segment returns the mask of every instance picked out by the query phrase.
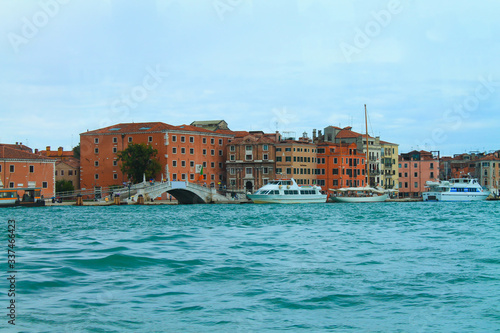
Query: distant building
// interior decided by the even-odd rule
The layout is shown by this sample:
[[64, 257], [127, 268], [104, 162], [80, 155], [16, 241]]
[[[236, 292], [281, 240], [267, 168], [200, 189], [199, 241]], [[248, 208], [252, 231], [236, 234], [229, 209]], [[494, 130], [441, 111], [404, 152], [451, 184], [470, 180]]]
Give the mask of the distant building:
[[42, 188], [42, 194], [45, 198], [49, 198], [55, 195], [55, 166], [56, 160], [51, 158], [41, 156], [33, 153], [31, 148], [20, 144], [0, 144], [0, 185], [7, 188], [22, 187], [38, 187]]
[[478, 179], [481, 185], [487, 188], [491, 191], [498, 194], [500, 187], [500, 153], [498, 150], [497, 152], [485, 155], [485, 156], [478, 159], [475, 164], [475, 172], [473, 176]]
[[65, 180], [69, 182], [73, 185], [75, 190], [80, 190], [80, 160], [74, 157], [74, 151], [64, 151], [62, 147], [59, 147], [57, 151], [51, 150], [50, 146], [47, 146], [46, 149], [41, 151], [35, 150], [35, 154], [38, 153], [39, 155], [48, 157], [56, 159], [55, 179], [56, 181]]
[[275, 178], [275, 145], [279, 142], [281, 138], [279, 133], [271, 134], [266, 134], [260, 131], [254, 131], [242, 137], [236, 137], [228, 142], [227, 151], [226, 169], [228, 182], [227, 191], [234, 193], [242, 193], [253, 192]]
[[404, 198], [407, 197], [420, 197], [425, 190], [425, 185], [426, 181], [435, 181], [439, 173], [439, 159], [430, 152], [424, 151], [413, 151], [408, 153], [402, 154], [399, 157], [399, 196]]
[[228, 125], [224, 120], [211, 120], [207, 121], [194, 121], [189, 125], [206, 129], [213, 131], [222, 130], [229, 130]]
[[[142, 143], [150, 146], [158, 151], [157, 157], [162, 167], [161, 173], [157, 175], [155, 180], [159, 181], [163, 178], [168, 180], [177, 181], [203, 182], [209, 186], [226, 185], [224, 163], [226, 159], [226, 144], [233, 135], [214, 132], [203, 128], [189, 125], [174, 126], [160, 122], [153, 122], [149, 123], [122, 123], [91, 131], [80, 133], [81, 189], [98, 191], [103, 187], [108, 187], [112, 185], [120, 185], [129, 180], [126, 174], [122, 173], [118, 159], [117, 153], [125, 149], [132, 143]], [[201, 170], [203, 174], [203, 180], [199, 178]]]

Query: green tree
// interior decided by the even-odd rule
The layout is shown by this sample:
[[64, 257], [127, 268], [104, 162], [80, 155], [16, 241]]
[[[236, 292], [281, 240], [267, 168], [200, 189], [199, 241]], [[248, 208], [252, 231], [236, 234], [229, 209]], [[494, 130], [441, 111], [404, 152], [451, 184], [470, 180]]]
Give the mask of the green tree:
[[72, 149], [73, 151], [74, 156], [73, 154], [73, 156], [78, 159], [80, 159], [80, 143]]
[[72, 183], [70, 181], [64, 180], [59, 180], [57, 181], [56, 182], [56, 192], [67, 192], [74, 191], [74, 187]]
[[126, 149], [117, 153], [118, 159], [121, 163], [121, 171], [128, 175], [129, 179], [131, 179], [133, 183], [141, 182], [145, 173], [146, 179], [153, 178], [161, 171], [161, 165], [156, 158], [158, 151], [150, 146], [143, 144], [130, 144]]

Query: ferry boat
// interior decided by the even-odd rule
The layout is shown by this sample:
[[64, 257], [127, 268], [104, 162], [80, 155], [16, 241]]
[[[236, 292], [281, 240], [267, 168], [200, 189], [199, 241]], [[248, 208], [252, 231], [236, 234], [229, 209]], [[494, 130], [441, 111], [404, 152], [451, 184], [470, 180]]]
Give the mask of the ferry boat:
[[320, 193], [321, 187], [315, 186], [298, 186], [294, 179], [290, 179], [284, 179], [274, 180], [265, 185], [253, 194], [247, 194], [247, 197], [255, 203], [289, 203], [293, 204], [300, 203], [325, 203], [328, 195]]
[[485, 200], [490, 195], [490, 191], [483, 188], [475, 178], [460, 178], [456, 179], [452, 179], [448, 181], [426, 181], [426, 187], [430, 190], [422, 193], [423, 201], [472, 201]]
[[5, 207], [22, 206], [26, 207], [37, 206], [45, 206], [45, 202], [41, 196], [41, 188], [28, 187], [30, 188], [0, 188], [0, 207]]
[[377, 189], [369, 187], [349, 187], [351, 188], [329, 189], [336, 194], [330, 197], [332, 201], [341, 202], [353, 203], [376, 202], [383, 202], [387, 200], [389, 196], [385, 190], [381, 189]]

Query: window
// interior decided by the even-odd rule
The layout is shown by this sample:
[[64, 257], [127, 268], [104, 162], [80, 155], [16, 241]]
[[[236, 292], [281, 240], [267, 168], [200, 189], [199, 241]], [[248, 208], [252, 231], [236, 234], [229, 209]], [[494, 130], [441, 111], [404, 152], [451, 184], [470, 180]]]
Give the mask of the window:
[[10, 188], [14, 188], [15, 187], [14, 182], [10, 182], [9, 185]]
[[207, 166], [207, 162], [203, 162], [202, 164], [205, 169]]
[[194, 167], [194, 161], [190, 161], [190, 167]]
[[286, 153], [287, 152], [291, 152], [291, 148], [285, 148]]
[[148, 136], [148, 142], [152, 142], [153, 141], [153, 137], [152, 136]]
[[253, 158], [252, 154], [246, 154], [245, 157], [246, 160], [252, 160], [252, 156]]
[[172, 166], [175, 167], [177, 167], [177, 161], [175, 160], [172, 161]]
[[189, 137], [189, 142], [192, 143], [194, 143], [194, 137], [192, 136]]
[[64, 176], [64, 170], [61, 170], [60, 175], [63, 176]]
[[176, 147], [172, 147], [172, 153], [175, 154], [177, 153], [177, 148]]
[[414, 168], [418, 168], [418, 164], [416, 163], [414, 163]]
[[172, 180], [175, 181], [177, 180], [177, 174], [175, 173], [173, 174], [172, 175]]
[[194, 148], [190, 148], [190, 154], [193, 155], [194, 155]]
[[185, 154], [186, 152], [185, 147], [181, 147], [181, 154]]
[[29, 166], [29, 171], [30, 173], [34, 173], [34, 166], [32, 165]]
[[338, 158], [334, 158], [334, 164], [337, 164], [338, 162]]
[[117, 166], [117, 160], [113, 160], [113, 166]]
[[269, 150], [268, 145], [263, 145], [263, 149], [264, 151], [268, 151]]
[[277, 147], [276, 150], [276, 152], [281, 152], [282, 151], [281, 147]]
[[235, 169], [236, 168], [230, 168], [230, 174], [232, 175], [236, 174]]
[[215, 139], [214, 138], [210, 138], [212, 139], [210, 140], [212, 145], [215, 144]]
[[0, 165], [0, 172], [2, 172], [2, 165]]
[[43, 183], [42, 181], [42, 188], [48, 188], [48, 182], [44, 181]]
[[263, 173], [266, 174], [270, 173], [269, 172], [269, 171], [268, 167], [264, 167], [263, 169]]
[[230, 156], [230, 160], [233, 161], [235, 160], [235, 155], [231, 154]]
[[58, 175], [58, 171], [56, 169], [55, 174], [56, 177]]
[[203, 137], [202, 139], [202, 143], [205, 144], [207, 143], [207, 141], [206, 137]]
[[207, 154], [207, 150], [205, 149], [204, 148], [202, 152], [204, 156], [205, 155]]
[[432, 163], [430, 163], [430, 169], [433, 169], [434, 168], [434, 164]]
[[235, 146], [233, 145], [230, 146], [230, 151], [235, 151]]
[[95, 174], [94, 176], [97, 181], [99, 178], [99, 174]]
[[221, 150], [219, 150], [219, 156], [223, 156], [223, 151]]
[[176, 142], [177, 140], [177, 139], [176, 135], [172, 135], [172, 142]]
[[186, 180], [186, 174], [182, 173], [184, 174], [181, 174], [181, 180]]
[[219, 145], [223, 145], [223, 140], [221, 139], [219, 139], [218, 143], [219, 141]]
[[414, 177], [418, 177], [418, 173], [416, 171], [414, 174]]
[[291, 156], [286, 156], [285, 159], [286, 162], [291, 162]]
[[97, 154], [99, 153], [99, 149], [97, 148], [96, 147], [94, 151], [96, 155]]
[[118, 176], [115, 172], [113, 175], [113, 179], [118, 179]]
[[263, 160], [268, 160], [268, 154], [263, 154]]
[[185, 136], [181, 136], [180, 139], [180, 141], [184, 143], [185, 141]]
[[211, 168], [215, 168], [215, 162], [211, 162]]
[[245, 168], [246, 173], [247, 177], [249, 174], [251, 177], [252, 173], [252, 168], [247, 168], [249, 167]]
[[251, 151], [252, 150], [252, 146], [250, 145], [248, 145], [245, 147], [246, 151]]
[[414, 185], [415, 188], [418, 188], [418, 182], [415, 182]]
[[215, 150], [213, 149], [211, 149], [211, 155], [214, 156], [215, 156]]
[[430, 178], [433, 179], [434, 179], [434, 172], [430, 172]]
[[[213, 173], [211, 176], [211, 180], [215, 180], [215, 176]], [[213, 186], [212, 185], [212, 187], [213, 187]]]
[[281, 156], [277, 156], [276, 158], [276, 162], [282, 162], [282, 157]]
[[190, 174], [190, 180], [194, 180], [194, 174]]
[[128, 141], [130, 144], [133, 140], [132, 137], [128, 137]]
[[408, 188], [408, 182], [405, 182], [404, 186], [405, 184], [405, 188]]
[[113, 147], [113, 153], [117, 153], [117, 147]]
[[186, 165], [186, 163], [183, 159], [181, 162], [181, 167], [185, 167]]
[[95, 138], [94, 141], [95, 144], [98, 144], [99, 143], [99, 139], [97, 138]]
[[287, 174], [291, 174], [292, 172], [291, 168], [287, 168], [286, 171]]
[[[99, 166], [99, 162], [97, 161], [95, 161], [94, 164], [95, 167], [98, 167]], [[63, 175], [63, 170], [61, 170], [61, 175]]]
[[276, 174], [281, 174], [282, 172], [282, 168], [276, 168]]
[[73, 170], [68, 170], [68, 176], [72, 176], [73, 174]]
[[117, 137], [113, 137], [113, 143], [117, 143], [118, 141]]

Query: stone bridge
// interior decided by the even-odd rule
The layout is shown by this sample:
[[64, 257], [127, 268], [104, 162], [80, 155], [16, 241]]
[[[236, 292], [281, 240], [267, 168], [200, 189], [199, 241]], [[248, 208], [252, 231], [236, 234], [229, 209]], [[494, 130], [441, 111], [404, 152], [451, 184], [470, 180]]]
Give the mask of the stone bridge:
[[[130, 190], [131, 196], [128, 200], [137, 202], [138, 195], [143, 195], [144, 199], [148, 201], [152, 198], [156, 198], [160, 196], [164, 193], [168, 193], [175, 197], [180, 204], [214, 203], [215, 202], [228, 202], [229, 199], [218, 193], [215, 188], [206, 187], [185, 181], [168, 181], [151, 184], [146, 182], [133, 185]], [[115, 193], [120, 193], [120, 197], [127, 197], [129, 189], [127, 188], [123, 188], [119, 190], [115, 190]]]

